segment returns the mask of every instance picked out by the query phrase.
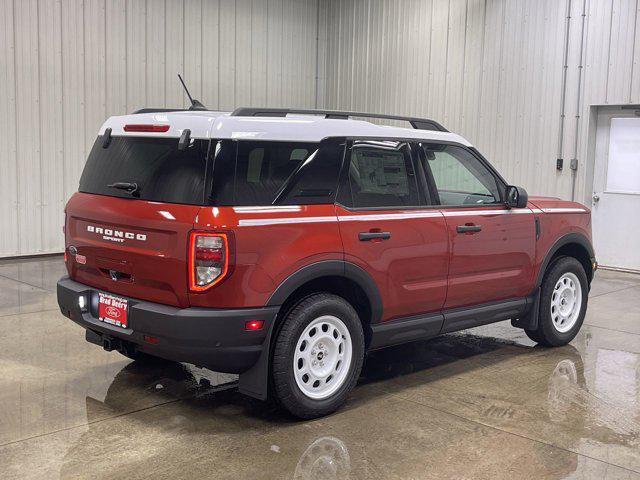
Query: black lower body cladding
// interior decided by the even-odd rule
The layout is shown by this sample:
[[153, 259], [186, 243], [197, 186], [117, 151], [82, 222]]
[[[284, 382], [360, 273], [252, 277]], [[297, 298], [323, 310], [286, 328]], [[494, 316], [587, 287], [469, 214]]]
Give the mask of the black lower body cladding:
[[[127, 329], [109, 325], [97, 319], [97, 290], [72, 280], [68, 277], [62, 277], [57, 284], [57, 297], [61, 313], [92, 333], [88, 336], [94, 344], [103, 342], [107, 345], [126, 346], [154, 356], [170, 360], [190, 363], [216, 371], [228, 373], [243, 373], [254, 365], [260, 356], [268, 333], [280, 307], [236, 309], [180, 308], [130, 298]], [[263, 329], [252, 331], [245, 331], [245, 323], [250, 320], [263, 320]], [[78, 298], [83, 295], [88, 303], [84, 312], [80, 309]], [[156, 337], [157, 343], [146, 342], [144, 336]]]

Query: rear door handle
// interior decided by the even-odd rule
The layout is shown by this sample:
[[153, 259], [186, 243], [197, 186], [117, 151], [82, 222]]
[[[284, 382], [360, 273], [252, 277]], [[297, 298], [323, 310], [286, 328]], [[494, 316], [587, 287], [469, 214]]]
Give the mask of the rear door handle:
[[478, 232], [482, 230], [482, 226], [480, 225], [466, 224], [464, 225], [458, 225], [456, 228], [457, 233], [473, 233]]
[[377, 239], [381, 240], [385, 240], [391, 238], [391, 232], [361, 232], [357, 235], [360, 241], [369, 241]]

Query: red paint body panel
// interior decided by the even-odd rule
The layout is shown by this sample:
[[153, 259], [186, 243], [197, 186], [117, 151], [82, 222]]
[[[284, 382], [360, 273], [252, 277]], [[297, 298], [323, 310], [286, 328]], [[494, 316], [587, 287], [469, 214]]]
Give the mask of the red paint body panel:
[[[543, 197], [532, 197], [527, 209], [509, 210], [501, 206], [372, 210], [350, 210], [334, 205], [256, 207], [205, 207], [133, 200], [76, 192], [68, 202], [66, 210], [66, 247], [75, 246], [80, 258], [86, 257], [86, 264], [79, 264], [72, 255], [68, 255], [67, 266], [71, 278], [87, 285], [119, 295], [182, 307], [243, 308], [263, 306], [278, 286], [289, 276], [301, 268], [322, 260], [346, 260], [363, 268], [376, 283], [383, 304], [382, 321], [527, 295], [532, 292], [538, 272], [547, 252], [560, 237], [569, 233], [579, 233], [591, 240], [589, 210], [579, 204]], [[228, 232], [230, 248], [230, 268], [227, 277], [209, 290], [199, 293], [188, 292], [188, 237], [191, 230]], [[389, 231], [392, 237], [385, 240], [359, 241], [358, 233], [372, 231]], [[482, 231], [471, 234], [456, 232], [456, 226], [467, 224], [482, 225]], [[116, 270], [125, 276], [117, 281], [112, 280], [109, 270]], [[540, 221], [541, 237], [535, 240], [535, 217]], [[146, 236], [144, 241], [136, 239], [138, 234]], [[120, 242], [122, 235], [134, 236]]]
[[[81, 255], [86, 256], [86, 264], [80, 265], [71, 254], [67, 262], [67, 268], [72, 279], [93, 287], [117, 294], [175, 306], [188, 307], [187, 282], [187, 254], [188, 232], [193, 229], [193, 222], [201, 207], [197, 206], [152, 202], [81, 193], [75, 193], [68, 202], [66, 209], [66, 248], [73, 245]], [[130, 238], [122, 239], [116, 236], [116, 231], [134, 235], [147, 235], [144, 241]], [[115, 270], [125, 275], [124, 279], [113, 281], [108, 270]], [[109, 235], [88, 231], [88, 227], [107, 229]]]
[[234, 260], [230, 276], [212, 289], [202, 293], [189, 293], [191, 306], [212, 307], [242, 307], [263, 306], [278, 285], [294, 272], [307, 265], [321, 260], [343, 260], [343, 254], [334, 205], [310, 205], [304, 206], [248, 207], [202, 207], [195, 223], [195, 228], [200, 230], [233, 231]]
[[530, 206], [539, 218], [540, 224], [540, 239], [537, 243], [536, 256], [536, 265], [538, 270], [544, 259], [545, 255], [553, 245], [560, 237], [572, 233], [577, 233], [583, 235], [592, 243], [591, 220], [590, 209], [579, 203], [575, 202], [564, 201], [556, 198], [546, 197], [530, 197], [529, 202]]
[[[365, 210], [351, 211], [337, 206], [340, 229], [345, 251], [345, 259], [361, 267], [371, 275], [377, 285], [382, 298], [383, 310], [382, 321], [405, 316], [440, 310], [444, 304], [447, 288], [447, 273], [449, 253], [449, 245], [445, 220], [441, 212], [435, 209], [387, 210]], [[390, 233], [392, 237], [387, 240], [362, 241], [358, 240], [358, 234], [374, 229]]]
[[[442, 208], [451, 244], [451, 253], [449, 271], [449, 287], [444, 309], [455, 308], [515, 297], [525, 296], [531, 293], [535, 275], [535, 253], [536, 249], [534, 216], [530, 209], [508, 209], [502, 206], [488, 206], [465, 208]], [[480, 231], [471, 233], [458, 233], [456, 230], [459, 225], [474, 225], [482, 227]]]

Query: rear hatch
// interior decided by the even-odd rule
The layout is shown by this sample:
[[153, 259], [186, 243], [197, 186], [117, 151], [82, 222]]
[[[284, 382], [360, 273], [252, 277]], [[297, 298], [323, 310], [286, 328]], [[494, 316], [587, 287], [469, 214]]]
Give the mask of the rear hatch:
[[96, 288], [124, 296], [183, 307], [188, 306], [188, 270], [187, 266], [188, 234], [204, 201], [204, 187], [209, 140], [192, 140], [185, 149], [178, 149], [178, 138], [121, 136], [112, 138], [105, 149], [105, 137], [99, 137], [93, 147], [80, 180], [79, 191], [68, 202], [66, 210], [66, 246], [69, 253], [67, 264], [70, 275], [73, 279]]

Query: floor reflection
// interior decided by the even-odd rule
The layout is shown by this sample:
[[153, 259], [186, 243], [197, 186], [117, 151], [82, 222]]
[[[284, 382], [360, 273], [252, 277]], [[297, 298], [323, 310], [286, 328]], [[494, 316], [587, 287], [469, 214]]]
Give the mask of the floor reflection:
[[[435, 381], [440, 379], [445, 375], [450, 376], [461, 370], [484, 368], [491, 364], [503, 361], [505, 355], [516, 355], [528, 352], [531, 347], [510, 340], [465, 333], [461, 334], [448, 334], [425, 341], [420, 341], [388, 348], [370, 353], [366, 359], [361, 376], [360, 383], [381, 382], [409, 374], [429, 370], [435, 374], [429, 377], [429, 381]], [[445, 365], [452, 367], [444, 369]], [[507, 348], [511, 349], [507, 354]]]
[[89, 423], [104, 417], [105, 409], [114, 412], [134, 411], [143, 408], [147, 408], [151, 405], [159, 405], [167, 402], [213, 394], [222, 390], [234, 388], [237, 383], [237, 375], [217, 373], [188, 364], [159, 360], [145, 363], [131, 362], [116, 374], [107, 390], [103, 401], [87, 396], [87, 419]]
[[[61, 478], [81, 477], [88, 471], [101, 473], [95, 477], [141, 476], [136, 471], [158, 478], [180, 477], [179, 472], [217, 472], [213, 478], [282, 478], [309, 479], [390, 478], [403, 471], [401, 478], [456, 478], [461, 471], [474, 478], [491, 478], [489, 472], [516, 470], [520, 477], [535, 473], [536, 478], [562, 478], [575, 477], [618, 478], [618, 471], [597, 460], [575, 453], [602, 454], [605, 445], [614, 459], [619, 452], [612, 445], [626, 445], [627, 467], [636, 466], [638, 430], [629, 427], [628, 415], [638, 415], [636, 410], [613, 408], [604, 416], [602, 400], [591, 392], [599, 372], [620, 364], [619, 358], [599, 368], [586, 368], [600, 348], [591, 340], [551, 351], [516, 341], [473, 334], [458, 334], [374, 353], [368, 358], [360, 384], [343, 410], [332, 416], [312, 422], [299, 422], [287, 416], [273, 405], [248, 399], [237, 392], [235, 377], [172, 362], [126, 363], [115, 373], [103, 394], [85, 396], [87, 427], [64, 434], [56, 450], [48, 449], [49, 465]], [[24, 459], [29, 451], [16, 451], [17, 458]], [[40, 452], [39, 436], [32, 445]], [[561, 451], [549, 446], [555, 442], [561, 445]], [[532, 442], [526, 438], [543, 439], [545, 443]], [[517, 432], [517, 438], [501, 430]], [[585, 355], [584, 347], [596, 350]], [[269, 477], [259, 475], [269, 470]]]
[[294, 472], [293, 478], [296, 480], [346, 480], [350, 478], [351, 464], [348, 450], [344, 442], [336, 437], [326, 436], [317, 439], [309, 445], [299, 459]]
[[229, 478], [343, 479], [432, 478], [637, 478], [640, 471], [640, 334], [640, 311], [631, 293], [640, 291], [640, 281], [634, 276], [606, 274], [597, 278], [585, 325], [571, 345], [553, 349], [539, 348], [506, 322], [371, 353], [366, 360], [358, 386], [339, 413], [307, 423], [292, 418], [274, 405], [247, 398], [237, 392], [237, 377], [172, 362], [137, 363], [85, 343], [82, 330], [48, 307], [56, 302], [52, 284], [60, 273], [58, 261], [48, 260], [41, 265], [36, 262], [0, 264], [0, 461], [2, 478]]
[[[137, 456], [146, 449], [139, 446], [152, 439], [156, 449], [158, 442], [178, 443], [178, 452], [186, 450], [183, 440], [194, 437], [210, 438], [231, 435], [242, 435], [225, 446], [240, 455], [240, 444], [252, 453], [252, 463], [272, 465], [275, 453], [284, 478], [307, 479], [341, 479], [362, 478], [363, 471], [372, 472], [373, 460], [367, 444], [356, 440], [351, 426], [345, 427], [333, 421], [338, 415], [316, 422], [332, 424], [327, 432], [300, 446], [297, 439], [283, 438], [281, 430], [306, 425], [289, 417], [273, 405], [247, 399], [237, 392], [235, 378], [182, 364], [159, 361], [149, 364], [129, 363], [115, 375], [102, 401], [87, 396], [86, 405], [89, 428], [67, 452], [62, 471], [65, 476], [80, 472], [87, 457], [94, 457], [96, 445], [117, 441], [122, 449], [135, 451]], [[415, 400], [411, 393], [412, 388], [429, 389], [429, 384], [437, 384], [478, 372], [490, 378], [493, 372], [499, 377], [505, 363], [518, 362], [532, 367], [531, 388], [513, 392], [495, 384], [492, 396], [482, 394], [485, 408], [481, 423], [509, 428], [510, 424], [523, 421], [523, 411], [543, 429], [555, 424], [560, 431], [569, 432], [573, 443], [562, 447], [580, 451], [581, 439], [593, 434], [593, 429], [600, 429], [597, 436], [599, 442], [635, 445], [637, 430], [623, 436], [614, 426], [621, 420], [619, 415], [603, 423], [590, 411], [591, 403], [581, 354], [573, 345], [550, 351], [510, 341], [470, 334], [458, 334], [374, 353], [368, 358], [359, 387], [342, 414], [348, 416], [356, 409], [372, 409], [375, 418], [380, 414], [376, 399], [385, 399], [389, 393]], [[112, 433], [106, 434], [101, 421], [110, 412], [144, 410], [146, 405], [159, 406], [174, 403], [170, 414], [163, 414], [161, 425], [155, 415], [130, 417], [131, 438], [124, 442]], [[541, 477], [560, 478], [578, 472], [589, 473], [595, 466], [573, 453], [568, 453], [550, 463], [537, 456], [529, 460]], [[495, 446], [491, 437], [484, 436], [457, 441], [464, 457], [480, 450], [492, 455]], [[432, 466], [441, 472], [455, 473], [457, 467], [447, 466], [451, 452], [437, 448], [430, 453]], [[219, 452], [217, 442], [205, 443], [201, 447], [223, 464], [236, 461], [226, 452]], [[385, 430], [398, 428], [397, 422], [375, 427], [376, 435], [385, 435]], [[426, 430], [416, 442], [440, 442], [437, 438], [427, 439], [433, 433]], [[395, 445], [397, 432], [388, 432], [390, 450], [403, 447]], [[253, 467], [244, 464], [240, 478], [250, 478]], [[467, 399], [470, 403], [478, 393], [467, 383]], [[114, 460], [103, 453], [96, 461], [106, 463]], [[433, 407], [448, 408], [447, 402], [433, 402]], [[297, 456], [292, 455], [291, 449], [302, 450]], [[383, 415], [370, 421], [385, 421]], [[446, 386], [440, 396], [451, 392]]]

